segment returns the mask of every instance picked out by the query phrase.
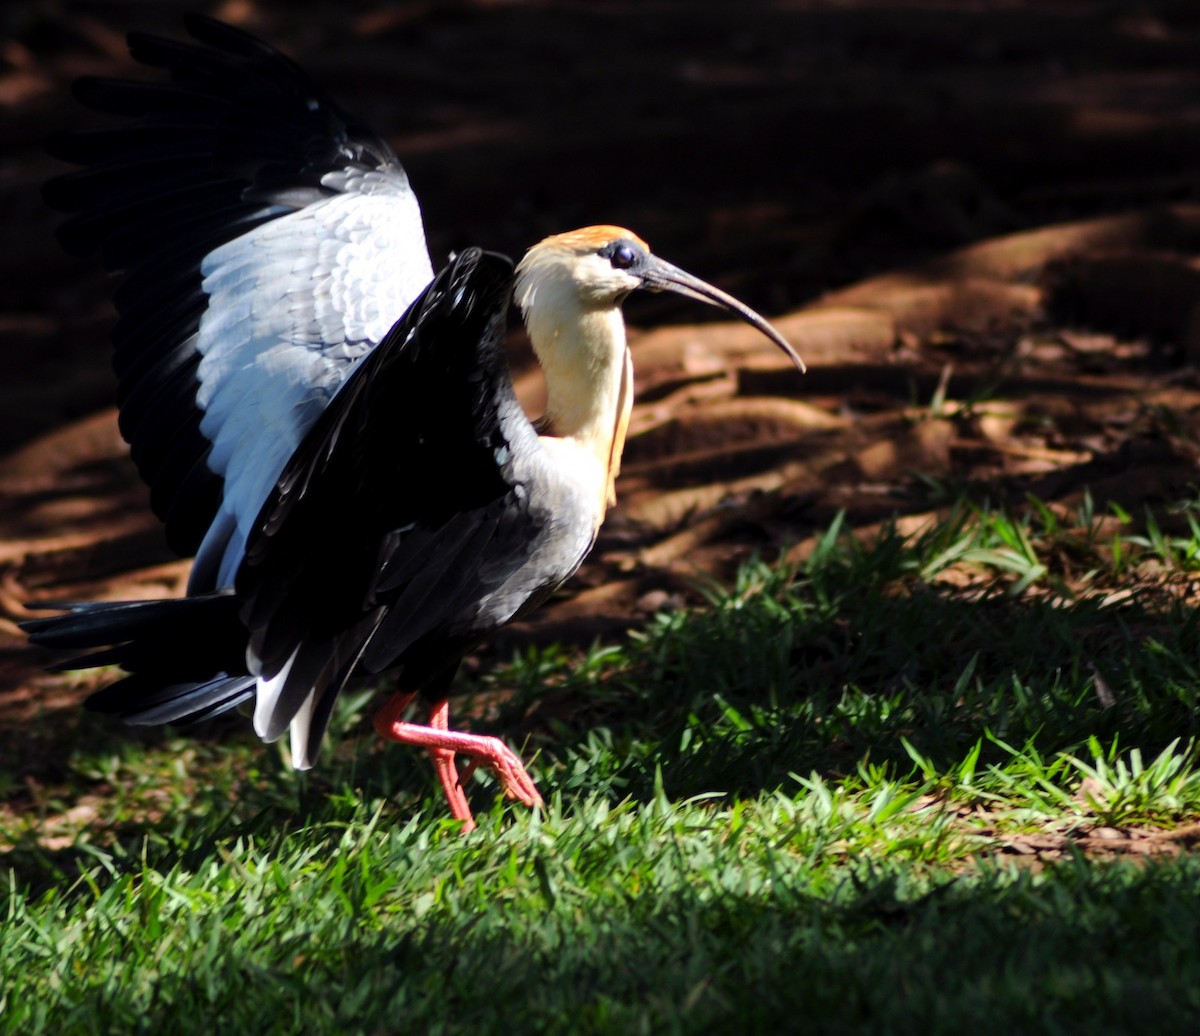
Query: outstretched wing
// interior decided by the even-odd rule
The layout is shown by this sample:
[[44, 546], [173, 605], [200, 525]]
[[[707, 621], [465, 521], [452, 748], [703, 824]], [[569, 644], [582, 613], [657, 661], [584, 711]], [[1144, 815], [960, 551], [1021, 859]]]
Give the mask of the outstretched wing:
[[515, 398], [502, 347], [513, 266], [506, 258], [472, 249], [457, 257], [346, 381], [288, 464], [254, 526], [236, 582], [242, 621], [251, 634], [248, 660], [258, 678], [255, 729], [268, 740], [291, 728], [294, 762], [306, 767], [315, 755], [334, 698], [353, 667], [373, 673], [400, 663], [415, 686], [455, 665], [480, 628], [504, 621], [539, 588], [513, 579], [528, 560], [544, 518], [530, 510], [529, 463], [540, 451], [537, 436]]
[[76, 92], [88, 106], [133, 120], [117, 127], [62, 135], [50, 145], [53, 153], [86, 168], [50, 181], [45, 192], [48, 203], [70, 214], [59, 235], [73, 254], [99, 254], [108, 269], [124, 273], [114, 299], [120, 316], [114, 334], [121, 426], [175, 551], [197, 556], [189, 590], [199, 593], [231, 584], [254, 520], [290, 457], [359, 359], [379, 343], [432, 276], [418, 204], [399, 162], [385, 142], [342, 112], [292, 61], [241, 30], [191, 14], [185, 23], [196, 44], [131, 33], [129, 46], [135, 59], [169, 73], [166, 81], [81, 80]]

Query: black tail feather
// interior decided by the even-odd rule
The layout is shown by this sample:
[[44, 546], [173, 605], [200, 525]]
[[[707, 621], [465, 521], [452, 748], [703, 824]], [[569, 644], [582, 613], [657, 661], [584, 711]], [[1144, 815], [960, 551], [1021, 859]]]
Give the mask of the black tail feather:
[[246, 633], [237, 616], [237, 602], [231, 590], [178, 599], [117, 602], [61, 602], [36, 606], [65, 609], [64, 615], [26, 621], [21, 626], [35, 645], [74, 650], [93, 648], [99, 649], [54, 665], [55, 670], [90, 668], [105, 665], [118, 665], [131, 675], [88, 697], [86, 705], [91, 711], [119, 715], [132, 724], [147, 725], [192, 721], [216, 715], [254, 697], [255, 682], [245, 663]]
[[234, 676], [220, 674], [205, 682], [186, 681], [165, 686], [142, 674], [134, 674], [90, 696], [85, 704], [90, 711], [121, 716], [128, 724], [142, 726], [194, 722], [217, 715], [253, 698], [256, 684], [255, 678], [248, 675]]

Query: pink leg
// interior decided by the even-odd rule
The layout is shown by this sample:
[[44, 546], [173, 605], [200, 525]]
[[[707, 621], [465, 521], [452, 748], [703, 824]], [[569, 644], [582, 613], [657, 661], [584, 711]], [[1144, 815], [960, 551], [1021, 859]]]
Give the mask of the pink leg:
[[432, 708], [428, 726], [404, 722], [399, 718], [415, 696], [412, 692], [395, 695], [375, 717], [374, 724], [378, 733], [389, 739], [426, 748], [430, 752], [453, 817], [464, 821], [463, 832], [470, 831], [475, 825], [455, 763], [455, 755], [461, 754], [471, 758], [464, 776], [468, 776], [481, 763], [494, 774], [506, 796], [531, 807], [541, 806], [543, 800], [520, 760], [510, 748], [497, 738], [448, 730], [448, 701], [442, 701]]

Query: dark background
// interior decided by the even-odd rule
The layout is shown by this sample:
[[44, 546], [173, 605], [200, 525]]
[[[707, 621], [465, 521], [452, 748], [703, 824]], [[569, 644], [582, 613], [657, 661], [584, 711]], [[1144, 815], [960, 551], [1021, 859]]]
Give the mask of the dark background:
[[[1200, 331], [1195, 212], [1200, 176], [1200, 3], [1073, 0], [767, 2], [763, 0], [357, 3], [4, 2], [0, 26], [0, 739], [32, 711], [76, 702], [78, 685], [35, 675], [47, 658], [26, 648], [13, 625], [29, 598], [177, 592], [181, 581], [115, 431], [108, 357], [109, 285], [94, 265], [63, 257], [37, 186], [60, 167], [40, 147], [47, 132], [95, 122], [70, 99], [70, 82], [80, 74], [143, 75], [124, 52], [128, 28], [178, 35], [189, 6], [242, 25], [294, 56], [343, 106], [389, 138], [422, 200], [435, 267], [448, 251], [471, 243], [517, 255], [543, 235], [601, 221], [629, 225], [665, 256], [778, 319], [849, 285], [854, 305], [888, 314], [896, 334], [850, 349], [795, 333], [814, 370], [803, 384], [771, 377], [759, 387], [744, 370], [719, 415], [700, 390], [685, 398], [669, 325], [707, 319], [686, 302], [650, 298], [629, 306], [632, 324], [663, 329], [635, 341], [644, 436], [632, 438], [621, 498], [643, 509], [619, 510], [556, 628], [587, 639], [682, 590], [678, 562], [716, 570], [749, 547], [800, 541], [843, 506], [861, 523], [937, 505], [918, 473], [1020, 500], [1028, 490], [1066, 503], [1097, 484], [1132, 508], [1189, 494], [1197, 457], [1190, 422], [1200, 405], [1192, 363]], [[965, 282], [955, 249], [1020, 231], [1126, 214], [1145, 221], [1168, 204], [1189, 217], [1165, 235], [1134, 230], [1109, 242], [1117, 267], [1078, 268], [1062, 291], [1039, 253], [1007, 267], [994, 311], [983, 295], [967, 319], [951, 304], [917, 319], [882, 272], [916, 268], [923, 287], [953, 292]], [[1028, 426], [1001, 433], [965, 420], [907, 449], [912, 405], [929, 403], [939, 382], [960, 398], [986, 382], [1020, 400]], [[768, 508], [744, 493], [738, 519], [711, 521], [697, 507], [650, 521], [647, 498], [694, 483], [716, 485], [779, 468], [783, 491]], [[810, 404], [829, 419], [818, 446], [843, 458], [805, 481], [787, 464], [816, 454], [813, 439], [756, 416], [746, 401], [769, 396]], [[695, 537], [656, 567], [642, 551], [691, 530]], [[732, 460], [705, 448], [735, 440], [742, 452]]]
[[375, 4], [31, 3], [8, 0], [0, 17], [0, 310], [6, 392], [22, 389], [1, 408], [0, 449], [109, 402], [112, 388], [104, 372], [103, 281], [93, 268], [61, 257], [36, 185], [56, 168], [39, 144], [52, 128], [91, 123], [68, 96], [77, 74], [139, 74], [123, 50], [128, 27], [180, 35], [182, 11], [193, 7], [240, 23], [292, 54], [350, 110], [385, 134], [405, 163], [422, 201], [434, 259], [472, 243], [518, 255], [545, 234], [600, 221], [629, 225], [674, 261], [722, 283], [771, 314], [791, 310], [833, 285], [996, 232], [1195, 195], [1200, 139], [1200, 6], [1190, 2], [768, 2], [462, 2]]

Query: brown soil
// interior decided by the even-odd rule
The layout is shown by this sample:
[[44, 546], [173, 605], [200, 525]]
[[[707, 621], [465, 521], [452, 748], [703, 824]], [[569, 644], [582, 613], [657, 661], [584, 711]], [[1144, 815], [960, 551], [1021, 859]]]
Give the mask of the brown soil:
[[[593, 640], [691, 592], [697, 572], [725, 573], [750, 551], [800, 545], [842, 508], [855, 526], [936, 509], [941, 485], [997, 500], [1115, 501], [1130, 512], [1195, 496], [1200, 415], [1200, 71], [1200, 10], [1187, 0], [1123, 4], [1090, 0], [844, 0], [525, 3], [284, 4], [233, 0], [203, 7], [269, 38], [298, 58], [346, 107], [388, 135], [422, 198], [434, 257], [470, 243], [516, 254], [546, 233], [599, 221], [631, 225], [669, 259], [729, 289], [774, 318], [812, 368], [802, 380], [751, 329], [707, 322], [690, 304], [657, 298], [629, 305], [639, 395], [615, 512], [593, 557], [570, 588], [527, 628], [507, 634]], [[37, 185], [57, 168], [39, 147], [47, 130], [88, 121], [68, 97], [77, 74], [132, 74], [121, 36], [130, 27], [178, 34], [184, 3], [9, 2], [0, 16], [0, 489], [0, 755], [10, 773], [35, 773], [72, 734], [81, 682], [40, 672], [48, 658], [26, 647], [15, 626], [29, 600], [177, 594], [187, 569], [168, 552], [116, 429], [106, 340], [111, 315], [101, 274], [60, 254]], [[520, 390], [538, 408], [539, 380], [518, 335], [512, 343]]]

